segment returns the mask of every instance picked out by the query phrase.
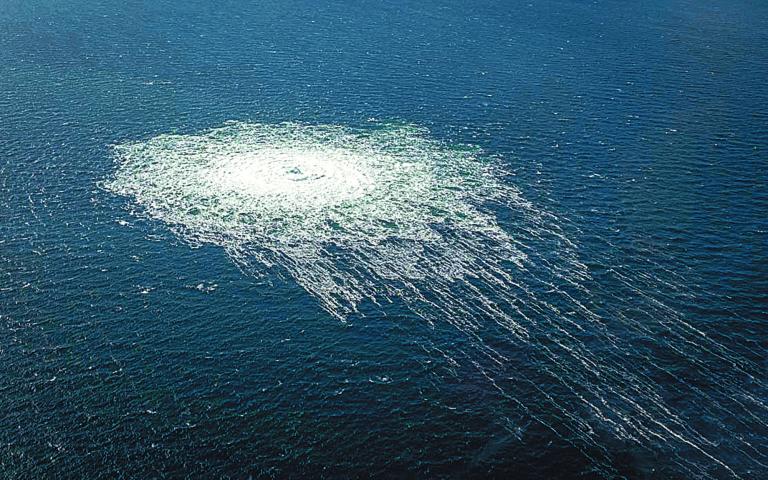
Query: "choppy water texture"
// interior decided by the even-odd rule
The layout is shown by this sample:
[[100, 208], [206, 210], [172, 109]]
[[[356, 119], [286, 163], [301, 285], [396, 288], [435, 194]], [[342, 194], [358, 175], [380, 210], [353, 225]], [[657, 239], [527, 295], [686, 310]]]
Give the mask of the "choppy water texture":
[[61, 2], [8, 2], [0, 15], [0, 321], [0, 476], [15, 478], [341, 477], [622, 478], [750, 479], [768, 477], [768, 253], [767, 82], [767, 9], [755, 3], [609, 2], [379, 4], [286, 2], [220, 5], [197, 2], [119, 6], [73, 0]]

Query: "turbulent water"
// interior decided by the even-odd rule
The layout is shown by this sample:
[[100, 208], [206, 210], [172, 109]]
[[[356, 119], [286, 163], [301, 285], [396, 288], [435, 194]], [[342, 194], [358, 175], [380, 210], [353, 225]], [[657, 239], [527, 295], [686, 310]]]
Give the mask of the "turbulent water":
[[4, 0], [0, 19], [0, 478], [285, 478], [768, 479], [768, 171], [766, 159], [768, 106], [768, 4], [746, 0], [715, 2], [685, 0], [504, 2], [303, 0], [148, 2]]
[[[524, 208], [536, 216], [536, 212], [521, 201], [515, 189], [503, 183], [499, 167], [470, 148], [450, 147], [430, 139], [425, 130], [410, 126], [389, 126], [357, 131], [337, 126], [271, 125], [234, 123], [199, 135], [165, 135], [142, 142], [115, 146], [119, 171], [107, 187], [116, 193], [132, 196], [150, 215], [169, 224], [191, 243], [211, 243], [222, 246], [239, 262], [257, 269], [279, 265], [331, 313], [343, 320], [363, 299], [378, 303], [396, 295], [415, 302], [434, 295], [433, 290], [449, 290], [451, 284], [487, 275], [503, 278], [503, 262], [520, 262], [523, 256], [486, 206], [493, 203], [510, 208]], [[471, 313], [458, 298], [440, 314], [461, 312], [454, 321], [471, 322]], [[476, 300], [510, 326], [516, 323], [481, 293]], [[418, 288], [414, 282], [427, 282], [431, 289]]]
[[[447, 322], [471, 338], [469, 360], [513, 405], [531, 413], [513, 385], [523, 382], [540, 391], [539, 380], [521, 375], [508, 377], [506, 351], [530, 349], [544, 361], [536, 365], [537, 375], [546, 375], [578, 400], [569, 406], [543, 390], [544, 401], [574, 423], [559, 428], [533, 414], [533, 418], [563, 438], [597, 448], [596, 452], [583, 451], [595, 461], [594, 468], [608, 476], [618, 474], [602, 456], [599, 440], [604, 431], [642, 448], [657, 449], [660, 440], [686, 474], [700, 478], [726, 473], [737, 476], [720, 454], [724, 444], [710, 440], [699, 428], [720, 430], [729, 447], [752, 459], [756, 468], [765, 468], [768, 457], [745, 436], [736, 435], [732, 426], [717, 422], [697, 427], [668, 404], [655, 384], [655, 375], [671, 375], [675, 390], [713, 415], [719, 412], [754, 419], [736, 423], [736, 427], [766, 426], [767, 403], [740, 387], [746, 380], [762, 391], [766, 388], [757, 374], [760, 366], [740, 357], [699, 330], [668, 305], [643, 293], [639, 286], [681, 290], [680, 279], [665, 280], [648, 273], [625, 275], [615, 273], [641, 300], [639, 318], [630, 318], [618, 306], [601, 315], [592, 304], [588, 268], [580, 262], [576, 246], [561, 233], [557, 218], [523, 200], [498, 161], [471, 147], [449, 145], [430, 139], [428, 130], [412, 126], [378, 125], [365, 129], [294, 124], [266, 125], [233, 122], [225, 126], [193, 135], [166, 135], [113, 147], [118, 171], [106, 185], [110, 191], [133, 198], [138, 212], [163, 221], [190, 245], [212, 244], [222, 247], [247, 273], [284, 272], [316, 298], [327, 312], [343, 322], [364, 302], [376, 304], [385, 315], [388, 305], [399, 299], [427, 323]], [[718, 400], [667, 371], [652, 357], [639, 356], [611, 332], [620, 324], [624, 334], [664, 338], [655, 355], [674, 354], [681, 364], [699, 365], [724, 400]], [[551, 238], [556, 252], [547, 259], [526, 255], [525, 238]], [[517, 220], [511, 233], [500, 226], [496, 216], [504, 214]], [[534, 293], [541, 284], [549, 288], [542, 294]]]

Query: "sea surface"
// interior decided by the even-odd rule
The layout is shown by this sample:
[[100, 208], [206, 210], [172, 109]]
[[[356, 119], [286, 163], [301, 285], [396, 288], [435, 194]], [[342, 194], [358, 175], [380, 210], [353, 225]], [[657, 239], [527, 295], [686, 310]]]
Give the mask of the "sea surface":
[[0, 0], [0, 478], [227, 478], [768, 479], [768, 2], [752, 0], [310, 1], [302, 0], [204, 1]]

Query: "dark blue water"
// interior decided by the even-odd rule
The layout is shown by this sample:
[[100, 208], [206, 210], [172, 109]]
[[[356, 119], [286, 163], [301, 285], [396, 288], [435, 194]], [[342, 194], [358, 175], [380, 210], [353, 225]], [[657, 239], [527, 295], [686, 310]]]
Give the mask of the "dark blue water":
[[[489, 477], [506, 478], [768, 478], [768, 29], [768, 4], [759, 1], [437, 2], [266, 1], [262, 2], [131, 2], [0, 0], [0, 476], [7, 478]], [[194, 134], [233, 120], [241, 122], [327, 124], [366, 129], [372, 120], [425, 126], [437, 141], [478, 146], [514, 173], [506, 178], [543, 215], [538, 231], [524, 215], [498, 209], [497, 220], [529, 257], [524, 267], [508, 266], [512, 284], [492, 287], [518, 298], [514, 308], [529, 333], [524, 342], [481, 315], [474, 336], [455, 328], [450, 317], [430, 323], [406, 305], [361, 303], [359, 312], [340, 322], [278, 266], [255, 274], [235, 263], [224, 249], [210, 243], [194, 249], [163, 223], [137, 214], [140, 207], [102, 187], [116, 170], [112, 146], [169, 133]], [[502, 363], [484, 353], [488, 345], [504, 356]]]

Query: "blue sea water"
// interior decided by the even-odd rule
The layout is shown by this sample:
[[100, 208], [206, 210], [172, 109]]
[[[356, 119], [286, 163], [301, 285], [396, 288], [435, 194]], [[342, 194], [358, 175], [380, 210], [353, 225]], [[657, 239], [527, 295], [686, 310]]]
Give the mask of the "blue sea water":
[[[756, 1], [407, 1], [113, 2], [74, 0], [0, 0], [0, 476], [7, 478], [413, 478], [768, 478], [768, 3]], [[470, 144], [509, 172], [501, 180], [520, 193], [520, 209], [485, 206], [526, 260], [503, 265], [505, 281], [493, 285], [480, 275], [453, 285], [450, 305], [440, 291], [417, 307], [395, 295], [383, 304], [362, 300], [354, 313], [335, 317], [285, 264], [245, 266], [216, 241], [195, 244], [137, 200], [106, 187], [120, 166], [114, 147], [168, 135], [194, 136], [229, 123], [335, 125], [358, 132], [409, 124], [449, 150]], [[519, 336], [476, 302], [490, 297], [526, 331]], [[354, 276], [359, 265], [339, 251], [338, 267]], [[459, 327], [458, 305], [467, 305], [472, 325]], [[419, 291], [431, 292], [426, 276]]]

